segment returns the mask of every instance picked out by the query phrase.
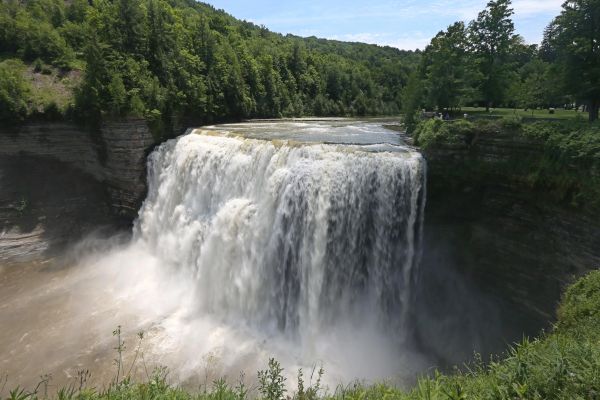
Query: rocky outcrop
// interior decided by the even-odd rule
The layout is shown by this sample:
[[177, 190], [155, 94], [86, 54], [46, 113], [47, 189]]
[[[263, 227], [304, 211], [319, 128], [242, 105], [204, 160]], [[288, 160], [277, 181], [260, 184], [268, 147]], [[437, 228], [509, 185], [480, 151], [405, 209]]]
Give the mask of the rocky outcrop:
[[113, 231], [123, 223], [111, 212], [108, 194], [103, 184], [90, 175], [59, 161], [47, 158], [18, 155], [18, 156], [0, 156], [0, 267], [6, 262], [24, 262], [52, 258], [67, 246], [81, 239], [87, 234], [103, 229], [109, 229]]
[[154, 140], [144, 120], [131, 119], [123, 121], [107, 123], [96, 133], [68, 123], [30, 123], [17, 127], [0, 129], [0, 261], [24, 261], [37, 258], [42, 254], [51, 256], [70, 243], [79, 240], [83, 235], [103, 227], [129, 226], [135, 217], [146, 193], [146, 156], [154, 144]]
[[93, 177], [106, 185], [109, 195], [110, 207], [115, 213], [130, 218], [134, 217], [145, 194], [145, 162], [147, 154], [154, 144], [154, 140], [144, 119], [130, 119], [125, 121], [105, 123], [99, 132], [92, 132], [73, 124], [65, 123], [30, 123], [16, 127], [0, 129], [0, 157], [7, 156], [24, 155], [48, 158], [62, 162]]
[[[552, 195], [548, 189], [531, 183], [530, 177], [538, 163], [545, 162], [543, 144], [509, 131], [497, 131], [465, 138], [462, 143], [437, 143], [424, 150], [428, 165], [428, 191], [425, 232], [425, 251], [423, 259], [422, 301], [435, 303], [440, 315], [425, 317], [427, 322], [423, 324], [433, 331], [464, 331], [463, 337], [446, 338], [437, 344], [437, 350], [470, 348], [455, 341], [481, 342], [478, 350], [494, 352], [504, 348], [508, 337], [518, 341], [523, 333], [534, 335], [553, 321], [557, 304], [564, 287], [576, 277], [591, 269], [600, 267], [600, 212], [574, 205], [562, 198]], [[423, 341], [434, 345], [439, 338], [432, 338], [425, 331]], [[444, 313], [463, 316], [450, 322], [444, 318]], [[495, 343], [489, 332], [501, 332]], [[473, 338], [480, 333], [488, 332], [488, 337]], [[445, 324], [457, 325], [451, 329]]]

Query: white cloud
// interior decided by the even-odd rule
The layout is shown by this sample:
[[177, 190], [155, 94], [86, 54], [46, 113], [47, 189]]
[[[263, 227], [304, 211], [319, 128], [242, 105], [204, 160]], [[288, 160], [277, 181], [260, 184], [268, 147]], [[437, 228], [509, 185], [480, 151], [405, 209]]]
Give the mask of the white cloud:
[[514, 7], [516, 17], [520, 17], [543, 14], [554, 14], [558, 15], [560, 11], [563, 0], [515, 0], [513, 4], [513, 9]]
[[[477, 17], [478, 13], [485, 8], [488, 0], [430, 0], [426, 2], [415, 0], [380, 0], [369, 3], [356, 0], [348, 0], [347, 7], [341, 7], [338, 1], [327, 2], [306, 0], [303, 8], [282, 8], [272, 14], [266, 13], [252, 20], [258, 24], [263, 24], [279, 32], [286, 33], [291, 32], [301, 36], [314, 36], [340, 40], [361, 42], [392, 46], [403, 49], [423, 49], [438, 31], [444, 29], [453, 22], [459, 20], [467, 22]], [[552, 17], [560, 12], [563, 0], [513, 0], [514, 18], [519, 32], [530, 42], [539, 42], [544, 27]]]
[[430, 43], [430, 37], [422, 32], [412, 32], [403, 34], [399, 36], [387, 33], [381, 33], [366, 32], [362, 33], [334, 35], [328, 38], [330, 39], [353, 42], [359, 42], [394, 47], [405, 50], [410, 50], [423, 49]]

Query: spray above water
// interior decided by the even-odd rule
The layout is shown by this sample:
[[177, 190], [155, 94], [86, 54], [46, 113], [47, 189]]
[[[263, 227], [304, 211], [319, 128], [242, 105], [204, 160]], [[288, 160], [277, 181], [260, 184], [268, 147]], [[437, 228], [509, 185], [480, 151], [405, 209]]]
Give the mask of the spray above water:
[[[324, 144], [310, 142], [311, 134], [300, 129], [276, 142], [249, 138], [265, 131], [259, 126], [235, 126], [223, 134], [227, 127], [219, 127], [212, 131], [196, 131], [161, 145], [149, 158], [149, 192], [136, 224], [134, 241], [141, 243], [164, 263], [163, 267], [194, 282], [195, 312], [198, 316], [207, 315], [229, 324], [242, 325], [269, 337], [280, 336], [298, 343], [305, 357], [321, 357], [315, 353], [319, 339], [340, 330], [370, 331], [375, 342], [382, 335], [395, 348], [405, 343], [410, 332], [411, 295], [417, 273], [425, 175], [424, 162], [419, 154], [389, 142], [382, 152], [382, 143], [368, 143], [364, 145]], [[365, 126], [382, 135], [380, 126]], [[350, 131], [353, 127], [342, 126], [336, 129]], [[369, 348], [368, 337], [366, 342], [356, 343]], [[294, 132], [293, 125], [282, 130]]]

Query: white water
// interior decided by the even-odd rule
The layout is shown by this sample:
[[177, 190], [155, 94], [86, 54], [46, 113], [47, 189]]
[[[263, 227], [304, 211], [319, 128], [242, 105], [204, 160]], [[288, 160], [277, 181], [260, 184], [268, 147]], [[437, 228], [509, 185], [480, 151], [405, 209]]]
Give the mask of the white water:
[[[317, 359], [316, 342], [336, 329], [368, 329], [376, 337], [383, 334], [393, 346], [402, 346], [410, 329], [411, 289], [416, 278], [424, 177], [424, 162], [419, 154], [394, 145], [391, 152], [374, 145], [317, 144], [307, 140], [310, 136], [297, 125], [278, 129], [288, 135], [278, 142], [241, 137], [265, 135], [265, 126], [230, 126], [229, 135], [213, 131], [197, 131], [166, 143], [156, 150], [149, 159], [149, 192], [135, 229], [135, 240], [152, 250], [167, 271], [173, 271], [192, 281], [197, 315], [208, 315], [226, 324], [242, 325], [267, 336], [282, 336], [297, 343], [302, 352]], [[332, 126], [317, 126], [321, 135]], [[300, 136], [306, 144], [288, 142]], [[351, 131], [353, 126], [342, 125], [338, 130]], [[389, 134], [376, 125], [379, 134]], [[313, 132], [316, 125], [306, 124]]]
[[330, 385], [356, 380], [392, 378], [403, 383], [430, 365], [410, 347], [412, 290], [417, 276], [424, 197], [425, 165], [421, 156], [402, 144], [396, 134], [376, 124], [336, 123], [232, 124], [195, 131], [162, 144], [149, 158], [149, 191], [135, 226], [132, 242], [86, 258], [80, 270], [52, 284], [44, 293], [68, 291], [74, 300], [68, 307], [68, 321], [55, 330], [60, 337], [64, 330], [77, 331], [81, 326], [97, 334], [93, 348], [110, 348], [110, 330], [120, 323], [129, 333], [142, 329], [147, 332], [146, 352], [149, 362], [168, 366], [177, 382], [209, 380], [222, 375], [235, 376], [243, 369], [250, 377], [273, 356], [281, 361], [291, 382], [298, 368], [323, 363]]
[[184, 269], [195, 281], [199, 312], [217, 315], [230, 320], [242, 320], [264, 330], [306, 335], [317, 334], [344, 317], [353, 320], [374, 316], [382, 323], [403, 330], [408, 308], [416, 258], [420, 191], [423, 182], [421, 158], [413, 153], [371, 153], [355, 147], [327, 145], [292, 146], [259, 140], [213, 136], [193, 133], [162, 145], [150, 158], [149, 193], [137, 223], [136, 238], [148, 244], [167, 268]]

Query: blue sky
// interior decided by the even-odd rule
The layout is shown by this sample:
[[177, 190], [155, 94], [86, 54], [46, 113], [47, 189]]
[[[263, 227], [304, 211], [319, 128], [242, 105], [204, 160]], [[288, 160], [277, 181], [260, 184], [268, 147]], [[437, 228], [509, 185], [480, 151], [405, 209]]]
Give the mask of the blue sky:
[[[273, 31], [286, 34], [290, 33], [301, 36], [315, 36], [324, 38], [380, 44], [405, 49], [424, 48], [435, 34], [455, 21], [462, 20], [466, 22], [476, 17], [478, 12], [486, 6], [488, 0], [374, 0], [368, 1], [346, 0], [332, 0], [326, 1], [310, 0], [204, 0], [219, 9], [223, 9], [234, 17], [247, 20], [266, 27]], [[528, 43], [539, 43], [545, 27], [560, 11], [563, 0], [513, 0], [514, 18], [517, 32], [523, 36]]]

